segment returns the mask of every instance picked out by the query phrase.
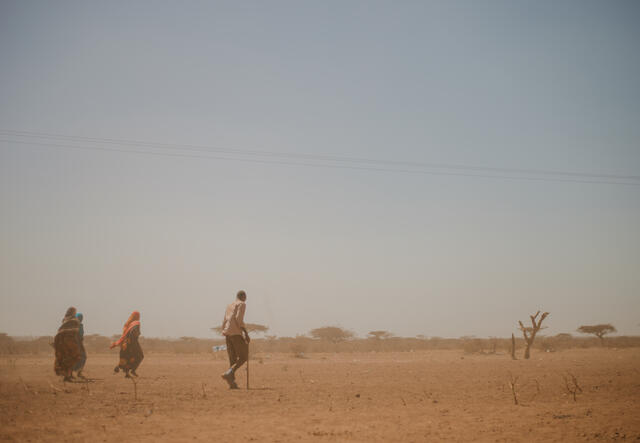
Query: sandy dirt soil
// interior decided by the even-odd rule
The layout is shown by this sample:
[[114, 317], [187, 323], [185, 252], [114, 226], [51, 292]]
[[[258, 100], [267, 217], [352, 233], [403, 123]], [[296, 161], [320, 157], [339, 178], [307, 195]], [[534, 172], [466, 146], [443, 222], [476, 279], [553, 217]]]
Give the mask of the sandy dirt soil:
[[[258, 355], [251, 362], [251, 390], [245, 390], [245, 370], [239, 372], [240, 390], [229, 391], [220, 376], [226, 366], [222, 355], [178, 355], [148, 354], [139, 371], [136, 401], [133, 382], [111, 372], [117, 355], [90, 355], [85, 373], [97, 380], [90, 383], [62, 383], [53, 373], [53, 359], [47, 356], [0, 358], [0, 441], [265, 441], [270, 442], [307, 441], [525, 441], [640, 440], [640, 349], [589, 349], [549, 353], [534, 352], [531, 361], [512, 361], [508, 355], [465, 355], [458, 351], [386, 353], [314, 354], [302, 359], [280, 354]], [[575, 376], [582, 391], [575, 402], [566, 389], [563, 376], [569, 372]], [[515, 405], [509, 383], [511, 373], [515, 379], [519, 405]]]

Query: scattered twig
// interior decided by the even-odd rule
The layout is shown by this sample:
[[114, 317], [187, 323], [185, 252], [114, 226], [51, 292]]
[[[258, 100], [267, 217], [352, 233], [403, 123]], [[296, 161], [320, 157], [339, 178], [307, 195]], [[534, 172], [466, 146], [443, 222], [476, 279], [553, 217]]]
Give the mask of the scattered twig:
[[130, 377], [131, 382], [132, 381], [134, 388], [134, 400], [136, 401], [138, 400], [137, 393], [137, 380], [134, 378], [136, 377]]
[[202, 384], [202, 389], [203, 399], [207, 399], [207, 396], [205, 388], [205, 384], [203, 382]]
[[50, 387], [51, 387], [53, 391], [54, 389], [54, 392], [64, 392], [64, 390], [56, 387], [50, 382], [48, 382]]
[[406, 402], [402, 396], [400, 396], [400, 398], [404, 406], [407, 406]]
[[541, 391], [540, 385], [537, 379], [533, 379], [533, 380], [535, 383], [536, 387], [536, 391], [533, 395], [529, 401], [533, 401]]
[[23, 381], [22, 377], [19, 377], [19, 379], [22, 384], [24, 388], [25, 392], [30, 393], [35, 395], [35, 393], [30, 389], [28, 387], [24, 381]]
[[571, 381], [567, 376], [563, 375], [563, 377], [565, 384], [565, 388], [567, 389], [568, 393], [572, 394], [574, 402], [577, 402], [577, 394], [583, 392], [582, 388], [579, 385], [576, 377], [572, 373], [568, 372], [566, 373], [571, 377]]
[[87, 381], [85, 381], [81, 383], [84, 385], [83, 391], [85, 388], [86, 390], [88, 395], [91, 395], [89, 386], [89, 382]]
[[509, 385], [513, 396], [514, 404], [517, 405], [519, 404], [518, 401], [516, 389], [517, 387], [517, 382], [519, 377], [514, 378], [512, 374], [510, 372], [509, 374], [510, 378]]

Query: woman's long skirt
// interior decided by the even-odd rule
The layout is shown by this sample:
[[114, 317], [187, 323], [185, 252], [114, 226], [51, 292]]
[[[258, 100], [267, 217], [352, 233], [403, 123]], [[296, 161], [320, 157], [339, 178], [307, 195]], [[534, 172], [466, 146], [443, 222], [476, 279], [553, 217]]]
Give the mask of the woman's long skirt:
[[77, 330], [62, 330], [57, 333], [54, 340], [55, 357], [54, 370], [57, 375], [62, 375], [66, 377], [71, 376], [72, 370], [81, 359], [82, 357], [82, 352], [78, 341]]

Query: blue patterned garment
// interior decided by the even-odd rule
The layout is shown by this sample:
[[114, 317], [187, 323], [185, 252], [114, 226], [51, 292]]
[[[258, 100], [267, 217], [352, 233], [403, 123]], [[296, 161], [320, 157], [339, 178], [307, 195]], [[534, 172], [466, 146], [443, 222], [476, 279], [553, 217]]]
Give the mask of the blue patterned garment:
[[77, 312], [76, 317], [80, 323], [79, 328], [79, 333], [78, 333], [80, 340], [82, 340], [84, 335], [84, 329], [82, 321], [83, 321], [83, 315], [82, 313], [78, 313]]

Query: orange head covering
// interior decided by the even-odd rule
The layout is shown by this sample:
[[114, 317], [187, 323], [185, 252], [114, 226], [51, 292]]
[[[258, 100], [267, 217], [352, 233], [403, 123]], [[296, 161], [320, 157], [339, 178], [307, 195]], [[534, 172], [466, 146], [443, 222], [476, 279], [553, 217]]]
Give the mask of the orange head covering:
[[131, 315], [130, 315], [128, 319], [125, 323], [123, 328], [123, 332], [127, 330], [131, 323], [135, 321], [139, 321], [140, 319], [140, 313], [137, 311], [133, 311]]
[[124, 325], [122, 335], [119, 340], [111, 343], [110, 348], [113, 348], [122, 344], [126, 338], [127, 334], [136, 326], [140, 326], [140, 313], [134, 310]]

